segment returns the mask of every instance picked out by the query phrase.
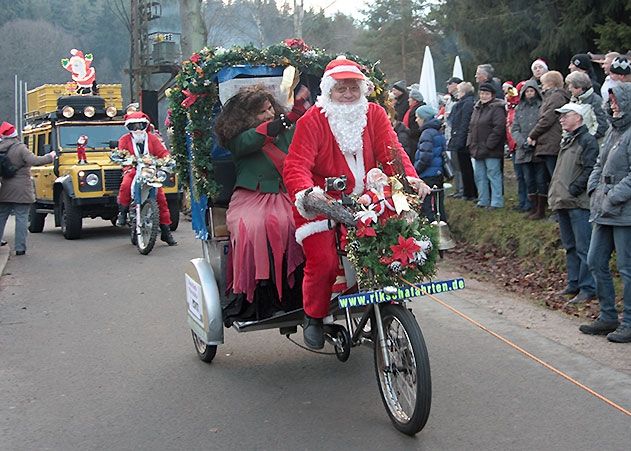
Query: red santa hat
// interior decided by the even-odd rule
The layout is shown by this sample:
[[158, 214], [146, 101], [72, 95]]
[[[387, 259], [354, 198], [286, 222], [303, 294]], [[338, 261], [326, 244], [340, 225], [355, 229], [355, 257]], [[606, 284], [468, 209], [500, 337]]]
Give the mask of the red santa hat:
[[0, 124], [0, 138], [12, 138], [17, 137], [18, 133], [13, 125], [7, 122], [2, 122], [2, 124]]
[[361, 66], [357, 63], [347, 58], [343, 55], [341, 55], [327, 64], [323, 77], [330, 77], [336, 80], [349, 79], [365, 80], [365, 77], [361, 70]]
[[124, 116], [125, 126], [126, 126], [132, 123], [139, 123], [144, 122], [148, 124], [150, 123], [150, 119], [149, 118], [146, 114], [141, 111], [135, 111], [129, 113]]

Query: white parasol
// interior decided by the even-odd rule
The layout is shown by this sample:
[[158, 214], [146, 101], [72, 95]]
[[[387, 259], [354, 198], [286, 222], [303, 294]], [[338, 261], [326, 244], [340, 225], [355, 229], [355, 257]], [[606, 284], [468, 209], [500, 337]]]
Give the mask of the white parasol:
[[435, 76], [433, 60], [430, 49], [426, 45], [419, 84], [420, 86], [420, 91], [423, 96], [425, 103], [438, 110], [438, 102]]
[[456, 56], [455, 59], [454, 63], [452, 76], [464, 80], [463, 71], [460, 60], [459, 56]]

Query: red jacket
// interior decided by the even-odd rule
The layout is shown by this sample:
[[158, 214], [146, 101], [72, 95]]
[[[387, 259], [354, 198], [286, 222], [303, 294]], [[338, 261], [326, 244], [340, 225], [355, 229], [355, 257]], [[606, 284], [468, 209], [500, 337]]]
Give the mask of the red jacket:
[[[150, 154], [159, 158], [163, 158], [169, 155], [169, 152], [160, 141], [158, 137], [151, 133], [147, 133], [147, 141], [145, 142], [145, 146]], [[137, 151], [136, 147], [133, 142], [131, 133], [127, 133], [120, 138], [118, 144], [119, 149], [124, 149], [137, 156]]]

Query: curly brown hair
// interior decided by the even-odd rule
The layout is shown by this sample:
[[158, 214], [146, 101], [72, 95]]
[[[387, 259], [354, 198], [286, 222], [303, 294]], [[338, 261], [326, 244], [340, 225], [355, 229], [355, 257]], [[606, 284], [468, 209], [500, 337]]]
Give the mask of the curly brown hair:
[[278, 117], [284, 110], [269, 91], [262, 85], [255, 85], [242, 88], [224, 104], [215, 124], [215, 131], [219, 139], [221, 145], [224, 146], [233, 138], [248, 129], [258, 126], [256, 116], [262, 109], [265, 101], [269, 101], [274, 108], [275, 116]]

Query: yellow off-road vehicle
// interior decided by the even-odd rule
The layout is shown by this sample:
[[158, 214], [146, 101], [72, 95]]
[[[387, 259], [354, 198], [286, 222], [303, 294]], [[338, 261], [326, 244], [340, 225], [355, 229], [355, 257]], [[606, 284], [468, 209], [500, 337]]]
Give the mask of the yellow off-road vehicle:
[[[99, 85], [99, 95], [66, 95], [66, 85], [44, 85], [27, 92], [27, 104], [26, 125], [23, 131], [24, 142], [35, 155], [43, 155], [54, 149], [59, 155], [53, 164], [31, 168], [36, 200], [32, 206], [29, 217], [29, 231], [33, 233], [42, 232], [47, 214], [54, 214], [55, 227], [61, 227], [65, 239], [77, 239], [81, 237], [83, 218], [102, 218], [115, 224], [118, 211], [116, 200], [122, 177], [121, 167], [110, 160], [110, 152], [117, 147], [118, 139], [128, 131], [124, 125], [122, 106], [121, 85]], [[176, 179], [174, 175], [162, 185], [169, 205], [172, 222], [171, 230], [175, 230], [179, 222], [180, 195]], [[82, 135], [89, 137], [86, 148], [87, 164], [79, 164], [77, 157], [77, 140]]]

